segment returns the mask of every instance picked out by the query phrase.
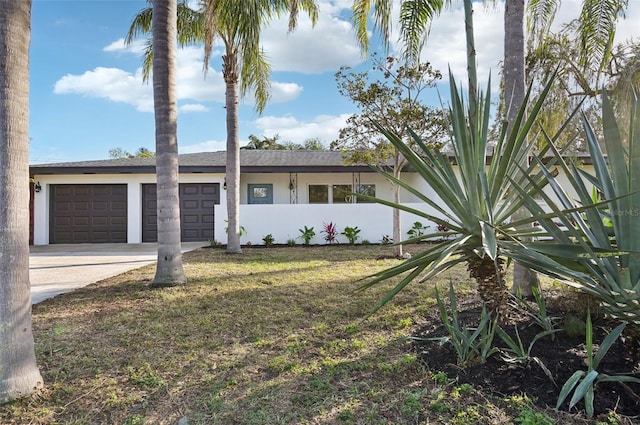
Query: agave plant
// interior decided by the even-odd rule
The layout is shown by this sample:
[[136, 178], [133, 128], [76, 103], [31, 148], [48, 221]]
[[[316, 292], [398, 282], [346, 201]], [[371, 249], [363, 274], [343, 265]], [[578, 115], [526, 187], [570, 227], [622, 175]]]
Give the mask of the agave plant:
[[[415, 144], [413, 148], [409, 147], [393, 132], [380, 127], [381, 132], [404, 156], [412, 168], [438, 194], [440, 199], [433, 199], [412, 186], [379, 169], [386, 178], [404, 188], [430, 207], [436, 213], [430, 213], [376, 198], [379, 203], [403, 210], [447, 228], [447, 232], [429, 233], [409, 240], [404, 243], [427, 239], [440, 241], [397, 266], [376, 274], [361, 289], [368, 288], [390, 278], [405, 274], [399, 283], [383, 299], [378, 308], [387, 302], [408, 284], [417, 279], [425, 281], [459, 263], [467, 263], [470, 275], [477, 281], [479, 293], [487, 308], [493, 312], [500, 311], [508, 296], [504, 272], [505, 259], [515, 257], [523, 258], [525, 264], [537, 264], [535, 259], [545, 257], [529, 249], [519, 241], [536, 233], [531, 224], [538, 219], [534, 216], [514, 222], [510, 219], [516, 211], [530, 202], [535, 202], [534, 196], [546, 183], [546, 176], [534, 163], [525, 166], [529, 152], [528, 137], [551, 84], [548, 84], [527, 115], [531, 89], [529, 89], [511, 131], [507, 134], [505, 122], [491, 156], [489, 152], [490, 82], [485, 94], [476, 90], [475, 60], [470, 60], [468, 102], [467, 106], [450, 73], [451, 103], [449, 112], [451, 123], [450, 156], [437, 149], [427, 147], [416, 134], [412, 134]], [[469, 57], [473, 58], [474, 52], [470, 9], [465, 1]], [[457, 163], [457, 172], [451, 162]]]
[[[554, 256], [565, 268], [566, 283], [596, 297], [605, 313], [614, 318], [640, 326], [640, 105], [636, 91], [632, 97], [627, 149], [621, 136], [611, 103], [604, 92], [602, 111], [604, 138], [607, 156], [603, 153], [594, 131], [583, 115], [583, 121], [587, 144], [595, 170], [594, 176], [572, 164], [567, 164], [555, 150], [556, 163], [563, 169], [576, 195], [575, 199], [568, 197], [565, 191], [551, 175], [547, 166], [539, 161], [540, 169], [546, 173], [555, 198], [542, 194], [556, 217], [561, 220], [564, 230], [553, 224], [549, 215], [541, 217], [539, 222], [554, 239], [555, 244], [534, 243], [531, 247], [539, 252]], [[527, 207], [539, 214], [543, 214], [539, 206], [528, 201]], [[594, 196], [594, 187], [602, 196]], [[563, 214], [557, 213], [561, 210], [570, 212]]]

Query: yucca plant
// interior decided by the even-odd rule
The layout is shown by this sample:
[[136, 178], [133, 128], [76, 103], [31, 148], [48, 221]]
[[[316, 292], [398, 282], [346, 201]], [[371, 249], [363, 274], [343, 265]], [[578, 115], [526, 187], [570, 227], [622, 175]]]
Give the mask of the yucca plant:
[[[445, 304], [436, 287], [436, 298], [438, 307], [443, 323], [444, 328], [447, 332], [447, 336], [428, 338], [427, 340], [439, 341], [440, 345], [450, 344], [456, 354], [458, 366], [464, 367], [475, 361], [485, 363], [490, 356], [499, 351], [493, 344], [494, 337], [497, 329], [499, 329], [496, 318], [492, 318], [490, 314], [483, 308], [478, 325], [475, 327], [464, 326], [461, 322], [458, 316], [458, 306], [453, 284], [450, 281], [449, 292], [449, 309]], [[420, 340], [424, 340], [423, 338], [413, 337], [409, 339]]]
[[[447, 233], [437, 232], [410, 239], [404, 243], [427, 239], [440, 241], [397, 266], [376, 274], [363, 288], [368, 288], [392, 277], [404, 275], [399, 284], [385, 296], [379, 307], [387, 302], [408, 284], [417, 279], [425, 281], [459, 263], [467, 263], [470, 275], [477, 281], [479, 294], [489, 310], [493, 312], [499, 311], [505, 303], [508, 295], [504, 274], [505, 259], [515, 256], [527, 259], [527, 263], [535, 263], [537, 254], [530, 251], [519, 241], [534, 234], [537, 230], [530, 225], [537, 219], [532, 217], [513, 222], [510, 217], [529, 200], [535, 202], [534, 196], [546, 183], [546, 176], [533, 164], [523, 169], [519, 164], [528, 163], [529, 147], [529, 135], [550, 85], [546, 86], [540, 97], [527, 112], [531, 89], [527, 93], [512, 130], [507, 135], [505, 122], [491, 156], [489, 152], [490, 92], [490, 81], [485, 95], [477, 90], [470, 2], [466, 1], [465, 7], [468, 36], [469, 77], [468, 106], [464, 101], [450, 72], [451, 104], [449, 112], [451, 123], [450, 146], [453, 158], [437, 149], [427, 147], [416, 134], [412, 134], [416, 146], [409, 147], [393, 132], [380, 127], [384, 136], [403, 154], [410, 166], [438, 194], [440, 199], [434, 199], [408, 184], [379, 169], [386, 178], [410, 192], [436, 212], [430, 213], [376, 198], [379, 203], [403, 210], [447, 228]], [[457, 163], [457, 172], [451, 162]]]
[[559, 408], [573, 391], [573, 395], [568, 403], [570, 409], [577, 404], [580, 400], [584, 400], [586, 413], [588, 417], [592, 417], [594, 413], [594, 393], [597, 382], [617, 382], [622, 383], [627, 382], [640, 383], [640, 378], [632, 376], [628, 374], [618, 375], [610, 375], [598, 372], [597, 370], [602, 359], [622, 333], [626, 325], [625, 323], [621, 323], [606, 336], [594, 353], [593, 332], [593, 328], [590, 313], [588, 313], [586, 323], [586, 355], [587, 371], [579, 370], [573, 373], [571, 377], [566, 381], [561, 390], [558, 398], [556, 408]]
[[[551, 175], [547, 166], [540, 162], [540, 169], [547, 174], [555, 199], [543, 194], [545, 200], [566, 229], [562, 229], [553, 224], [549, 216], [541, 217], [539, 222], [555, 240], [555, 244], [533, 243], [532, 249], [554, 256], [571, 271], [566, 282], [582, 291], [592, 295], [598, 300], [603, 311], [613, 318], [632, 323], [637, 330], [640, 326], [640, 103], [636, 91], [632, 97], [627, 149], [621, 136], [611, 103], [604, 92], [602, 111], [605, 144], [607, 156], [603, 153], [594, 131], [583, 115], [583, 120], [586, 139], [596, 175], [590, 174], [573, 164], [567, 164], [555, 150], [557, 164], [563, 169], [576, 196], [576, 200], [567, 196], [565, 190]], [[540, 207], [528, 201], [527, 207], [537, 213], [542, 214]], [[598, 196], [593, 196], [594, 186], [605, 201], [600, 201]], [[565, 214], [557, 214], [561, 209], [572, 212]]]

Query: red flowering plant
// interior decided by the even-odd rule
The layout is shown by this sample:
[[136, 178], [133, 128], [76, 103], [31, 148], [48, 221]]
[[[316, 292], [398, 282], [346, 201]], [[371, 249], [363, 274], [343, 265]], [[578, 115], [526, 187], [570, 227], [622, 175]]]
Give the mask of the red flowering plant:
[[339, 242], [337, 240], [338, 231], [337, 226], [332, 222], [328, 222], [330, 223], [323, 223], [323, 229], [321, 232], [326, 243], [330, 244]]

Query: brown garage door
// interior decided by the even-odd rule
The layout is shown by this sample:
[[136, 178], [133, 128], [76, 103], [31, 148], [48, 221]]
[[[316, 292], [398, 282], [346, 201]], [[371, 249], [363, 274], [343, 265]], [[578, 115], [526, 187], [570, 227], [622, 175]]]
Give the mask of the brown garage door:
[[50, 243], [105, 243], [110, 242], [127, 243], [127, 186], [123, 184], [112, 185], [106, 184], [51, 185], [50, 210]]
[[[181, 226], [181, 241], [186, 242], [208, 241], [214, 239], [214, 204], [219, 204], [219, 183], [185, 183], [179, 185], [180, 191]], [[157, 202], [156, 184], [145, 184], [143, 188], [143, 242], [157, 242]]]

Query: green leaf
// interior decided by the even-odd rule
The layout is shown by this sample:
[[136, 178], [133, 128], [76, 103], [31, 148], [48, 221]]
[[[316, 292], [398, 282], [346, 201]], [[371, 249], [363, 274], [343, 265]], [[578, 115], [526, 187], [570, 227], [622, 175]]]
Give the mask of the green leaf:
[[593, 360], [593, 368], [597, 368], [600, 362], [605, 355], [618, 338], [623, 331], [627, 323], [622, 323], [619, 325], [607, 335], [601, 344]]
[[615, 375], [611, 376], [602, 374], [599, 377], [598, 382], [623, 382], [640, 383], [640, 378], [624, 375]]
[[594, 411], [593, 400], [594, 402], [594, 387], [595, 386], [591, 385], [587, 387], [584, 397], [585, 407], [587, 417], [593, 417]]
[[585, 396], [589, 390], [589, 389], [593, 390], [593, 384], [597, 377], [599, 373], [595, 370], [591, 370], [584, 378], [576, 388], [571, 399], [569, 403], [569, 408], [571, 408], [577, 404], [581, 399], [585, 398]]
[[497, 257], [497, 244], [493, 227], [488, 223], [481, 221], [480, 224], [482, 231], [482, 244], [485, 251], [490, 258], [495, 261]]
[[583, 371], [576, 371], [565, 383], [562, 388], [559, 395], [556, 406], [556, 409], [559, 409], [562, 404], [580, 380], [587, 374]]

